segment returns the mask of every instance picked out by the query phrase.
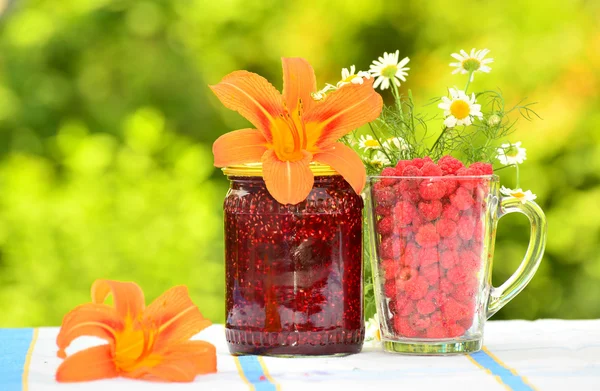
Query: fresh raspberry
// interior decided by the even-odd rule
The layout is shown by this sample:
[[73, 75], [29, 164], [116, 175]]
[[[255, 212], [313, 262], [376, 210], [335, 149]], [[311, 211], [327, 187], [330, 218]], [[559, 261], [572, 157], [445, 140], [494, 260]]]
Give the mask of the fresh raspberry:
[[399, 183], [395, 186], [395, 190], [401, 194], [405, 192], [406, 191], [413, 189], [418, 189], [419, 181], [419, 180], [407, 178], [402, 178], [404, 179], [400, 179]]
[[455, 193], [455, 192], [460, 185], [460, 184], [459, 180], [451, 179], [455, 175], [448, 175], [444, 177], [444, 179], [443, 184], [444, 182], [446, 189], [446, 193], [444, 194], [448, 197]]
[[417, 233], [415, 238], [417, 243], [422, 247], [434, 247], [439, 243], [440, 239], [439, 235], [436, 230], [435, 226], [432, 224], [425, 224], [420, 227]]
[[472, 302], [475, 298], [477, 293], [477, 286], [473, 286], [473, 284], [465, 283], [466, 284], [457, 285], [454, 291], [451, 296], [459, 302], [464, 303], [468, 303]]
[[450, 250], [442, 253], [440, 259], [440, 263], [442, 267], [446, 269], [450, 269], [459, 263], [458, 252], [454, 250]]
[[402, 176], [409, 177], [417, 177], [422, 176], [421, 170], [417, 167], [412, 165], [405, 167], [402, 172]]
[[415, 269], [419, 267], [420, 261], [419, 257], [420, 253], [420, 249], [413, 243], [408, 243], [402, 256], [401, 260], [401, 264], [406, 267], [410, 267]]
[[436, 305], [438, 307], [440, 307], [448, 301], [449, 297], [448, 295], [444, 293], [437, 289], [433, 289], [429, 291], [425, 297], [425, 299], [430, 301]]
[[399, 316], [408, 316], [415, 312], [415, 305], [413, 301], [407, 298], [404, 299], [397, 302], [396, 307], [397, 312]]
[[384, 293], [386, 297], [391, 298], [395, 298], [397, 295], [397, 290], [394, 278], [393, 279], [387, 280], [384, 284]]
[[419, 266], [422, 267], [428, 266], [437, 263], [439, 260], [439, 253], [437, 249], [435, 248], [423, 248], [419, 251], [418, 258], [419, 262]]
[[405, 291], [409, 298], [413, 300], [417, 300], [422, 299], [426, 295], [429, 288], [429, 285], [426, 279], [417, 275], [416, 277], [411, 279], [404, 284], [403, 287]]
[[470, 312], [467, 307], [467, 306], [459, 302], [452, 298], [451, 297], [448, 301], [441, 306], [441, 310], [444, 317], [448, 322], [455, 322], [465, 318], [469, 316]]
[[395, 168], [391, 167], [387, 167], [383, 169], [380, 175], [381, 176], [397, 176], [397, 171]]
[[[395, 294], [393, 298], [390, 299], [388, 306], [390, 310], [394, 315], [407, 316], [414, 312], [415, 308], [414, 306], [414, 302], [407, 297], [403, 294]], [[405, 315], [400, 315], [401, 313], [405, 313]]]
[[430, 157], [427, 156], [423, 158], [415, 158], [412, 160], [412, 164], [418, 168], [420, 169], [427, 163], [433, 163], [433, 162]]
[[437, 164], [430, 162], [426, 162], [421, 169], [422, 175], [425, 176], [442, 176], [443, 174], [441, 168], [436, 165]]
[[461, 267], [459, 266], [455, 266], [447, 271], [446, 275], [449, 281], [450, 281], [456, 285], [459, 285], [464, 283], [469, 277], [469, 272]]
[[474, 202], [473, 198], [471, 194], [468, 190], [461, 186], [456, 190], [455, 194], [451, 195], [450, 199], [453, 206], [462, 211], [466, 210], [472, 207]]
[[437, 181], [431, 180], [423, 180], [419, 186], [419, 193], [423, 199], [428, 200], [438, 200], [445, 196], [446, 192], [446, 186], [441, 180]]
[[478, 271], [480, 267], [482, 262], [480, 256], [474, 252], [469, 250], [464, 250], [459, 252], [459, 264], [463, 269], [474, 272]]
[[443, 317], [441, 312], [437, 310], [431, 314], [430, 317], [432, 325], [433, 326], [439, 325], [439, 326], [443, 325]]
[[457, 250], [461, 247], [462, 243], [462, 240], [457, 236], [456, 236], [452, 238], [444, 238], [442, 239], [441, 248], [447, 250]]
[[403, 172], [404, 168], [412, 164], [410, 160], [399, 160], [397, 163], [395, 168], [396, 168], [397, 173], [401, 174]]
[[[392, 167], [387, 167], [382, 170], [382, 171], [380, 175], [382, 176], [386, 176], [393, 177], [398, 176], [398, 173], [396, 169]], [[389, 187], [394, 186], [399, 180], [395, 178], [382, 178], [380, 181], [384, 186]]]
[[451, 156], [447, 155], [439, 159], [438, 165], [442, 169], [443, 175], [455, 174], [459, 169], [464, 167], [463, 163], [459, 160]]
[[384, 218], [380, 220], [377, 224], [377, 232], [382, 235], [388, 235], [392, 233], [394, 228], [392, 218], [390, 217], [384, 217]]
[[440, 282], [439, 287], [439, 291], [445, 294], [450, 294], [454, 291], [455, 287], [455, 285], [450, 281], [446, 279], [442, 279]]
[[390, 206], [394, 204], [396, 196], [392, 189], [385, 188], [385, 189], [376, 190], [375, 189], [374, 194], [375, 202], [376, 200], [378, 206]]
[[444, 238], [451, 238], [457, 236], [457, 224], [453, 221], [449, 219], [443, 218], [438, 220], [436, 224], [436, 229], [440, 236]]
[[427, 223], [428, 223], [422, 215], [418, 213], [413, 219], [412, 224], [412, 230], [414, 234], [417, 234], [420, 228]]
[[387, 237], [382, 240], [380, 247], [380, 254], [381, 258], [390, 259], [399, 259], [402, 254], [402, 241], [395, 237]]
[[[466, 330], [467, 330], [472, 326], [473, 322], [473, 316], [461, 320], [457, 323], [461, 326]], [[474, 315], [474, 310], [473, 313]]]
[[438, 284], [439, 284], [441, 276], [439, 264], [435, 264], [424, 268], [421, 268], [420, 271], [421, 276], [425, 278], [429, 285], [434, 286]]
[[464, 335], [464, 334], [466, 330], [459, 324], [455, 323], [447, 326], [446, 329], [448, 337], [451, 338], [458, 337]]
[[380, 268], [384, 271], [384, 275], [386, 279], [395, 279], [395, 277], [400, 267], [400, 265], [398, 261], [393, 259], [383, 259], [380, 263]]
[[442, 216], [446, 219], [454, 221], [458, 221], [458, 220], [460, 216], [460, 211], [455, 206], [450, 203], [451, 204], [446, 204], [443, 208]]
[[400, 193], [403, 200], [414, 203], [415, 204], [419, 202], [421, 200], [421, 196], [419, 192], [418, 188], [413, 188]]
[[420, 313], [413, 313], [409, 318], [409, 322], [412, 328], [416, 330], [424, 330], [429, 327], [429, 326], [431, 322], [430, 318], [426, 316], [424, 317], [420, 315], [418, 314]]
[[435, 304], [431, 301], [430, 300], [422, 299], [423, 300], [419, 300], [416, 304], [416, 308], [419, 314], [423, 315], [427, 315], [433, 313], [437, 308]]
[[465, 241], [467, 241], [472, 238], [475, 227], [475, 220], [472, 216], [466, 215], [462, 215], [459, 220], [457, 225], [458, 227], [458, 233], [459, 237]]
[[434, 220], [440, 216], [442, 212], [443, 207], [441, 201], [437, 200], [434, 200], [429, 202], [425, 201], [419, 203], [418, 208], [424, 218], [430, 221]]
[[412, 328], [407, 318], [397, 316], [393, 318], [393, 323], [394, 331], [399, 335], [406, 337], [414, 337], [419, 335], [419, 331]]
[[388, 216], [391, 214], [391, 210], [392, 210], [390, 206], [385, 206], [379, 205], [375, 208], [375, 212], [377, 216], [382, 217]]
[[472, 164], [471, 164], [469, 168], [474, 168], [478, 170], [483, 174], [481, 175], [492, 175], [493, 173], [493, 168], [492, 164], [485, 163], [481, 162], [477, 162]]
[[399, 227], [403, 227], [409, 225], [412, 221], [414, 217], [418, 214], [417, 210], [411, 202], [407, 201], [399, 201], [393, 209], [393, 217], [395, 222]]
[[447, 332], [445, 328], [445, 327], [437, 325], [430, 327], [426, 330], [426, 338], [431, 339], [443, 339], [447, 338]]

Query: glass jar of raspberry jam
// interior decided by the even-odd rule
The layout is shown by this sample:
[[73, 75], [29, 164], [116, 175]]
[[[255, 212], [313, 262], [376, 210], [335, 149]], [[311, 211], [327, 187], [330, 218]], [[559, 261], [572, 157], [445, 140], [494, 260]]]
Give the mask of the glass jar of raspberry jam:
[[329, 167], [313, 163], [314, 186], [306, 200], [296, 205], [281, 205], [267, 191], [260, 164], [229, 167], [222, 170], [229, 177], [231, 186], [224, 202], [226, 275], [226, 337], [230, 353], [286, 356], [352, 354], [361, 351], [364, 338], [362, 287], [362, 216], [363, 202], [346, 181]]

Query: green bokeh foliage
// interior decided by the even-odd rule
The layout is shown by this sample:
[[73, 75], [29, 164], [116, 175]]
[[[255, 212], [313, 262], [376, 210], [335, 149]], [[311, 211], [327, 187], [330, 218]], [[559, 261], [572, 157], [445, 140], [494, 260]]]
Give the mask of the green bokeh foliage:
[[[522, 121], [512, 141], [521, 140], [528, 149], [528, 159], [522, 169], [522, 182], [535, 192], [550, 221], [547, 253], [536, 279], [496, 318], [591, 318], [600, 316], [600, 111], [600, 36], [594, 26], [600, 10], [597, 2], [547, 0], [487, 2], [459, 0], [450, 3], [440, 0], [421, 2], [358, 1], [296, 2], [264, 1], [154, 0], [34, 0], [13, 2], [0, 18], [0, 326], [58, 325], [68, 309], [88, 300], [91, 282], [98, 277], [138, 281], [150, 300], [172, 285], [186, 284], [205, 316], [222, 323], [224, 286], [221, 205], [228, 183], [212, 166], [211, 143], [223, 132], [248, 126], [244, 119], [222, 107], [206, 86], [233, 70], [244, 69], [259, 72], [281, 88], [280, 56], [303, 56], [315, 66], [319, 85], [337, 81], [341, 67], [355, 64], [361, 70], [384, 51], [398, 50], [411, 58], [409, 80], [401, 89], [411, 88], [418, 103], [445, 94], [446, 87], [465, 82], [449, 72], [450, 53], [463, 49], [490, 47], [495, 61], [491, 75], [475, 75], [479, 89], [499, 87], [514, 104], [521, 96], [541, 102], [535, 109], [545, 120], [529, 123]], [[511, 215], [502, 220], [496, 248], [495, 284], [502, 282], [515, 269], [527, 245], [528, 229], [526, 219]], [[515, 184], [509, 168], [501, 173], [504, 185]]]

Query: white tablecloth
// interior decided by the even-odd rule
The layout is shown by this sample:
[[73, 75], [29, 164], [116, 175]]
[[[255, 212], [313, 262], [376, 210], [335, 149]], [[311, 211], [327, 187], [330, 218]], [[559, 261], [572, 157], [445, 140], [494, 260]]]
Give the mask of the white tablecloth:
[[[359, 354], [345, 357], [288, 359], [256, 356], [232, 357], [227, 350], [222, 325], [213, 325], [195, 338], [209, 341], [216, 345], [218, 353], [218, 373], [197, 377], [195, 382], [187, 384], [154, 383], [124, 379], [116, 379], [74, 384], [59, 384], [54, 381], [54, 374], [61, 361], [56, 355], [55, 338], [59, 328], [19, 329], [0, 329], [0, 391], [19, 391], [84, 390], [88, 391], [179, 390], [311, 390], [462, 390], [556, 390], [565, 391], [600, 390], [600, 320], [576, 321], [552, 320], [532, 321], [491, 321], [486, 325], [484, 351], [468, 356], [428, 357], [406, 356], [384, 353], [378, 346], [368, 346]], [[94, 338], [81, 338], [74, 343], [70, 352], [99, 343]]]

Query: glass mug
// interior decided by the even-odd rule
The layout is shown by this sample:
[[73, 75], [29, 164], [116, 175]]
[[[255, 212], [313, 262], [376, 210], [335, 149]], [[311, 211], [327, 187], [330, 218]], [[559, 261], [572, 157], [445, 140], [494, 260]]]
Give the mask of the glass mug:
[[[369, 219], [370, 251], [372, 263], [375, 296], [383, 346], [386, 351], [410, 354], [437, 355], [475, 352], [482, 348], [484, 322], [512, 299], [530, 282], [540, 263], [545, 246], [546, 224], [544, 213], [536, 203], [499, 195], [499, 178], [493, 175], [455, 177], [369, 177], [370, 200], [367, 204]], [[529, 218], [531, 225], [531, 236], [526, 254], [518, 269], [504, 284], [497, 288], [491, 285], [492, 262], [497, 224], [500, 217], [513, 212], [523, 213]]]

